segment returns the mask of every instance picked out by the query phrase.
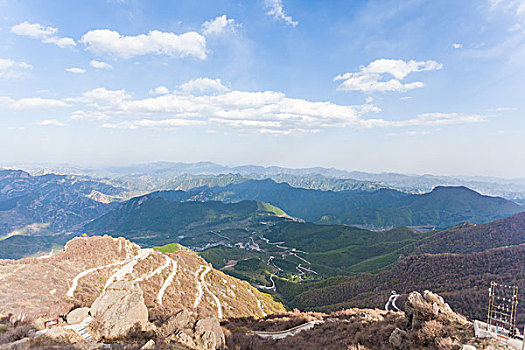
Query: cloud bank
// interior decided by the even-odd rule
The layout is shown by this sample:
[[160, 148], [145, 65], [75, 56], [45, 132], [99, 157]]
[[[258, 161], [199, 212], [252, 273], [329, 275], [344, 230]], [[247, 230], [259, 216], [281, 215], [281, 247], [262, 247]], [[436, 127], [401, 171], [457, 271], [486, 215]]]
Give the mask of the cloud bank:
[[[311, 133], [333, 128], [349, 127], [356, 128], [381, 128], [428, 127], [467, 123], [477, 123], [485, 120], [485, 116], [454, 113], [433, 113], [421, 114], [414, 118], [398, 120], [387, 120], [383, 118], [369, 118], [381, 110], [370, 101], [361, 105], [339, 105], [329, 101], [311, 101], [303, 99], [287, 97], [284, 93], [273, 91], [250, 92], [228, 89], [219, 79], [201, 78], [182, 84], [173, 92], [162, 86], [149, 90], [153, 97], [143, 98], [133, 98], [131, 94], [124, 90], [110, 90], [103, 87], [87, 91], [78, 97], [66, 99], [67, 103], [74, 104], [77, 109], [71, 119], [80, 119], [96, 121], [105, 120], [101, 127], [116, 129], [170, 128], [179, 127], [209, 125], [221, 128], [231, 128], [244, 132], [275, 134]], [[399, 72], [398, 76], [409, 74]]]

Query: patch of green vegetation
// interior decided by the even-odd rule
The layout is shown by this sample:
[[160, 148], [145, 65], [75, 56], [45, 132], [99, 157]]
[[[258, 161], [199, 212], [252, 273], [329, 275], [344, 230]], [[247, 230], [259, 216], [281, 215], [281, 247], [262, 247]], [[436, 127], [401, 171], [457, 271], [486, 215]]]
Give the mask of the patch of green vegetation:
[[171, 243], [161, 246], [153, 247], [154, 250], [164, 253], [172, 253], [177, 251], [181, 249], [181, 245], [177, 243]]
[[264, 259], [264, 253], [254, 251], [250, 251], [243, 249], [235, 247], [217, 246], [198, 253], [202, 257], [208, 262], [212, 264], [213, 267], [217, 269], [221, 269], [226, 266], [229, 261], [237, 261], [249, 258], [258, 257]]
[[265, 202], [258, 202], [258, 210], [263, 212], [266, 213], [280, 217], [292, 218], [287, 214], [281, 209], [275, 206]]

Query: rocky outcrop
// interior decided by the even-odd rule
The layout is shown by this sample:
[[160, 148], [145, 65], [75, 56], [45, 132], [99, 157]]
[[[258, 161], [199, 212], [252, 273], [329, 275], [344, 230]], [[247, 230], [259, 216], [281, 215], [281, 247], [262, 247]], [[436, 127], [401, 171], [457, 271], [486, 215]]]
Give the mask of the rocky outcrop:
[[225, 341], [224, 334], [221, 328], [218, 320], [214, 317], [209, 317], [200, 320], [196, 323], [195, 328], [195, 337], [200, 348], [208, 350], [221, 349], [225, 346]]
[[181, 343], [192, 349], [199, 350], [210, 350], [223, 349], [225, 346], [225, 339], [223, 331], [217, 318], [211, 317], [202, 318], [197, 314], [186, 309], [182, 309], [160, 326], [157, 335], [167, 343], [172, 343], [174, 342]]
[[119, 281], [111, 284], [108, 287], [95, 301], [91, 306], [90, 313], [94, 319], [92, 329], [93, 333], [98, 337], [113, 338], [125, 335], [132, 328], [137, 325], [142, 329], [146, 328], [148, 324], [148, 311], [144, 301], [142, 289], [135, 283], [128, 281]]
[[422, 295], [418, 292], [411, 292], [409, 295], [405, 304], [405, 308], [407, 327], [412, 328], [420, 328], [425, 321], [433, 320], [437, 320], [446, 324], [451, 324], [463, 326], [470, 323], [465, 317], [454, 312], [441, 296], [438, 295], [427, 290], [425, 290]]
[[393, 349], [402, 350], [407, 349], [420, 348], [423, 344], [425, 349], [437, 349], [441, 350], [450, 349], [461, 350], [461, 342], [466, 340], [465, 335], [471, 324], [465, 317], [454, 312], [441, 296], [426, 290], [422, 294], [416, 291], [410, 293], [405, 304], [404, 327], [394, 329], [389, 338], [389, 343]]

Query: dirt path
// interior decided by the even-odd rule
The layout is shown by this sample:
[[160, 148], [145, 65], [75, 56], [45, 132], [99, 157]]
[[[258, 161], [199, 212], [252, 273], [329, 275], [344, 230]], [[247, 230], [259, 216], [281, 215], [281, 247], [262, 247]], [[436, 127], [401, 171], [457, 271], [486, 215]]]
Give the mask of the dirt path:
[[22, 265], [16, 268], [12, 271], [3, 275], [0, 275], [0, 280], [4, 280], [3, 279], [8, 277], [16, 273], [16, 272], [27, 265], [23, 264]]
[[201, 275], [201, 282], [204, 287], [205, 290], [211, 295], [215, 302], [217, 307], [217, 315], [219, 320], [223, 318], [222, 306], [220, 301], [216, 295], [210, 291], [208, 284], [204, 279], [207, 273], [211, 272], [211, 268], [207, 265], [205, 270]]
[[201, 270], [204, 266], [200, 266], [196, 271], [194, 275], [196, 280], [197, 288], [197, 294], [196, 299], [193, 306], [195, 308], [197, 308], [201, 301], [203, 295], [203, 291], [202, 284], [199, 278], [199, 274]]
[[176, 261], [169, 257], [167, 257], [171, 263], [172, 265], [173, 270], [169, 276], [167, 278], [161, 287], [157, 296], [157, 300], [160, 306], [161, 305], [162, 307], [162, 302], [164, 294], [166, 290], [171, 284], [176, 274], [177, 270], [177, 265]]
[[169, 257], [165, 255], [165, 264], [159, 267], [147, 275], [140, 278], [133, 280], [136, 282], [140, 282], [148, 279], [158, 274], [164, 270], [164, 269], [168, 268], [171, 262]]
[[385, 310], [388, 311], [400, 311], [396, 304], [395, 303], [397, 299], [398, 299], [400, 295], [398, 294], [394, 294], [390, 296], [386, 304], [385, 305]]
[[150, 248], [147, 249], [142, 249], [139, 254], [138, 254], [132, 258], [131, 257], [131, 261], [121, 268], [111, 276], [107, 280], [103, 290], [105, 291], [110, 284], [116, 281], [123, 279], [125, 275], [132, 272], [134, 267], [138, 261], [144, 259], [150, 255], [154, 250]]
[[272, 332], [253, 331], [253, 334], [257, 335], [264, 338], [281, 339], [289, 336], [293, 336], [302, 331], [312, 329], [315, 325], [324, 323], [324, 321], [318, 320], [314, 320], [298, 326], [291, 328], [287, 330]]
[[131, 260], [129, 259], [128, 259], [114, 263], [102, 266], [95, 267], [84, 271], [80, 273], [73, 279], [72, 284], [68, 291], [66, 295], [69, 297], [73, 297], [75, 291], [78, 285], [79, 280], [83, 277], [91, 273], [102, 269], [111, 267], [116, 266], [127, 263]]

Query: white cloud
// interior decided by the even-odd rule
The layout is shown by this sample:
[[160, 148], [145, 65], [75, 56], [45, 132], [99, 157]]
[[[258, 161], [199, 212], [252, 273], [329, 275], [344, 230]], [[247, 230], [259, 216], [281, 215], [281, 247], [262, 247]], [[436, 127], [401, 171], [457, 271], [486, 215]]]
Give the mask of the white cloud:
[[202, 26], [203, 28], [203, 34], [207, 36], [212, 35], [218, 35], [223, 33], [227, 31], [234, 32], [237, 26], [235, 23], [234, 19], [228, 19], [226, 15], [222, 15], [212, 20], [204, 22]]
[[189, 32], [178, 35], [168, 32], [162, 32], [155, 30], [151, 31], [147, 34], [142, 34], [135, 36], [124, 36], [117, 32], [107, 29], [99, 29], [90, 31], [83, 35], [80, 42], [87, 46], [87, 49], [97, 55], [108, 55], [128, 59], [136, 56], [149, 54], [166, 55], [173, 57], [180, 57], [193, 56], [200, 59], [206, 59], [206, 38], [197, 32]]
[[49, 120], [44, 120], [39, 123], [39, 125], [44, 126], [56, 126], [61, 127], [66, 126], [66, 124], [57, 120], [58, 119], [47, 119]]
[[193, 92], [203, 92], [208, 91], [225, 92], [230, 90], [229, 88], [222, 84], [221, 79], [199, 78], [192, 80], [180, 85], [179, 87], [182, 91], [190, 93]]
[[18, 78], [22, 76], [27, 70], [32, 68], [32, 66], [24, 62], [20, 62], [9, 59], [0, 59], [0, 79], [5, 79]]
[[59, 37], [55, 35], [58, 30], [57, 28], [49, 27], [36, 23], [24, 22], [11, 27], [11, 32], [17, 35], [24, 36], [40, 40], [44, 43], [51, 43], [56, 45], [61, 48], [72, 47], [76, 46], [75, 42], [72, 38], [66, 37]]
[[42, 40], [43, 43], [52, 43], [56, 45], [61, 48], [73, 47], [76, 46], [76, 42], [71, 38], [66, 37], [62, 38], [55, 37], [51, 37], [46, 39]]
[[110, 116], [103, 112], [93, 111], [75, 110], [71, 115], [69, 119], [72, 120], [77, 120], [98, 121], [105, 121], [111, 118], [110, 117]]
[[149, 94], [154, 95], [164, 95], [169, 93], [170, 92], [168, 88], [164, 86], [159, 86], [154, 89], [150, 89], [149, 92]]
[[41, 98], [39, 97], [25, 98], [18, 100], [14, 100], [10, 98], [4, 98], [4, 103], [2, 103], [12, 110], [35, 110], [52, 108], [56, 108], [69, 107], [70, 105], [60, 100]]
[[73, 68], [66, 68], [66, 72], [67, 71], [71, 73], [77, 74], [81, 74], [86, 72], [86, 70], [81, 68], [71, 67]]
[[113, 69], [113, 66], [105, 62], [96, 60], [92, 60], [89, 65], [97, 69]]
[[400, 100], [404, 101], [409, 100], [413, 98], [413, 96], [403, 96], [399, 98], [401, 99]]
[[[402, 60], [388, 59], [379, 59], [371, 62], [368, 66], [361, 66], [359, 72], [342, 74], [335, 77], [334, 81], [344, 80], [337, 88], [337, 90], [350, 91], [360, 91], [364, 93], [394, 91], [407, 91], [412, 89], [424, 87], [424, 83], [420, 82], [410, 82], [406, 83], [402, 82], [409, 74], [416, 72], [439, 70], [443, 67], [440, 63], [433, 61], [417, 61], [411, 60], [407, 62]], [[386, 74], [395, 77], [389, 80], [384, 80]]]
[[32, 24], [27, 22], [24, 22], [11, 27], [11, 32], [17, 35], [26, 36], [37, 39], [45, 39], [49, 37], [57, 32], [57, 28], [47, 27], [37, 23]]
[[102, 109], [109, 109], [115, 106], [121, 105], [123, 101], [132, 97], [124, 91], [126, 90], [110, 90], [103, 88], [95, 88], [97, 89], [90, 90], [84, 93], [81, 97], [65, 99], [70, 102], [82, 103], [92, 107], [96, 107]]
[[511, 111], [515, 111], [518, 109], [514, 107], [498, 107], [496, 108], [489, 109], [486, 111], [492, 112], [496, 112]]
[[284, 21], [287, 25], [294, 27], [298, 25], [298, 22], [293, 20], [294, 19], [290, 16], [286, 15], [283, 8], [282, 0], [265, 0], [265, 4], [267, 9], [268, 9], [267, 14], [274, 17], [275, 19]]
[[490, 0], [491, 8], [491, 10], [496, 10], [494, 9], [500, 8], [507, 12], [514, 14], [516, 16], [525, 16], [525, 0]]
[[204, 125], [205, 122], [197, 120], [181, 119], [174, 119], [156, 120], [145, 119], [137, 121], [126, 121], [118, 123], [106, 123], [101, 126], [105, 128], [118, 129], [128, 129], [151, 128], [157, 128], [162, 127], [173, 128], [185, 126]]
[[457, 43], [453, 43], [452, 46], [454, 49], [459, 49], [463, 47], [463, 44]]

